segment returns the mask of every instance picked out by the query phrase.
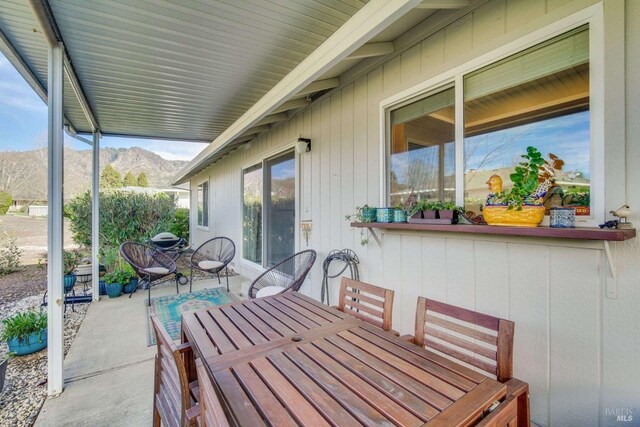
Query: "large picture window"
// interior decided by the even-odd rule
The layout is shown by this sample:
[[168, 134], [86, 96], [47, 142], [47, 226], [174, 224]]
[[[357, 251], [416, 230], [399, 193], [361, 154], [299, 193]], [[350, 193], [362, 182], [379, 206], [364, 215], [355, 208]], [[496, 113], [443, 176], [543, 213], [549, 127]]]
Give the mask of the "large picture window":
[[209, 215], [209, 200], [209, 182], [205, 181], [197, 186], [197, 225], [203, 227], [208, 227]]
[[[510, 175], [528, 146], [535, 146], [545, 157], [552, 153], [564, 162], [564, 167], [555, 176], [555, 185], [551, 190], [545, 203], [547, 207], [562, 205], [576, 207], [578, 215], [589, 216], [592, 203], [591, 196], [592, 151], [591, 146], [589, 31], [585, 25], [479, 69], [453, 76], [450, 83], [441, 89], [433, 90], [421, 98], [392, 108], [388, 114], [387, 200], [392, 206], [402, 203], [412, 192], [418, 199], [463, 200], [466, 209], [478, 213], [488, 192], [486, 181], [493, 175], [501, 176], [507, 190], [511, 184]], [[463, 101], [462, 105], [455, 105], [455, 99]], [[463, 176], [456, 180], [456, 170]], [[456, 146], [462, 151], [456, 157]]]
[[266, 267], [271, 267], [294, 253], [295, 249], [295, 153], [291, 151], [265, 160], [259, 164], [248, 168], [243, 171], [243, 258]]

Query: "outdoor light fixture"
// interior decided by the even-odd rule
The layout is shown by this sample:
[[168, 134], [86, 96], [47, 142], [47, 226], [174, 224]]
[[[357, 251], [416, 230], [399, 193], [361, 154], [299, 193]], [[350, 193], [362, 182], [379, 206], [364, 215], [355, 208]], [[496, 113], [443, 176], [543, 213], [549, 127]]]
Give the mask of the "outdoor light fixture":
[[300, 154], [311, 151], [311, 139], [310, 139], [299, 137], [295, 145], [296, 152]]

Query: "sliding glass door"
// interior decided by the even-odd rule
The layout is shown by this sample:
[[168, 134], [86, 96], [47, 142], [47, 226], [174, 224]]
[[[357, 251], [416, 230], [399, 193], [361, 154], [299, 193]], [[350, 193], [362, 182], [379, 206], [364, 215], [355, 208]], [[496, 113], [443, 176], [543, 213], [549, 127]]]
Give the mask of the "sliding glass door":
[[295, 196], [296, 182], [295, 153], [291, 151], [266, 160], [243, 170], [243, 258], [247, 260], [266, 267], [271, 267], [294, 253], [295, 249], [295, 215], [296, 203]]
[[295, 248], [295, 156], [293, 151], [265, 161], [265, 188], [264, 195], [266, 227], [265, 240], [266, 258], [265, 267], [270, 267], [294, 253]]

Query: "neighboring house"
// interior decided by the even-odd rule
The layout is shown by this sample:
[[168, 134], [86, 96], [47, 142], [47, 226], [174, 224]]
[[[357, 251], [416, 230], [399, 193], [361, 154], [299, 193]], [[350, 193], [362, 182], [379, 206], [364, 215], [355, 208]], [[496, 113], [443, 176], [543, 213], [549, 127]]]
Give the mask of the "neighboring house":
[[174, 198], [176, 202], [176, 207], [190, 209], [190, 193], [189, 189], [176, 187], [165, 189], [147, 187], [129, 186], [120, 188], [119, 190], [129, 192], [151, 194], [156, 194], [163, 193], [168, 195]]
[[[348, 78], [301, 112], [263, 132], [249, 144], [202, 170], [202, 163], [193, 163], [180, 180], [192, 184], [192, 232], [195, 245], [215, 236], [228, 236], [238, 245], [234, 269], [251, 278], [286, 255], [308, 247], [319, 251], [319, 260], [303, 290], [319, 299], [322, 271], [319, 266], [331, 249], [352, 248], [359, 255], [362, 280], [396, 290], [393, 326], [402, 333], [413, 332], [416, 298], [421, 295], [515, 320], [515, 376], [530, 383], [532, 420], [542, 425], [596, 425], [606, 407], [639, 407], [640, 299], [637, 241], [612, 245], [618, 276], [612, 276], [602, 242], [461, 234], [449, 232], [377, 231], [381, 244], [373, 240], [361, 247], [359, 234], [344, 218], [360, 205], [390, 205], [392, 192], [416, 186], [439, 197], [464, 201], [464, 175], [474, 168], [470, 150], [481, 150], [483, 174], [511, 165], [528, 144], [557, 154], [571, 164], [568, 170], [583, 170], [581, 185], [590, 188], [591, 216], [580, 219], [579, 226], [594, 226], [611, 217], [606, 213], [624, 203], [640, 210], [640, 169], [631, 166], [640, 161], [640, 92], [640, 1], [489, 0], [477, 2], [477, 9], [443, 27], [428, 19], [409, 35], [416, 42], [352, 82]], [[312, 139], [311, 152], [296, 153], [293, 146], [299, 136]], [[301, 220], [313, 224], [308, 241], [299, 233]], [[335, 280], [330, 289], [331, 302], [335, 304], [338, 286]], [[498, 155], [494, 163], [485, 160]]]

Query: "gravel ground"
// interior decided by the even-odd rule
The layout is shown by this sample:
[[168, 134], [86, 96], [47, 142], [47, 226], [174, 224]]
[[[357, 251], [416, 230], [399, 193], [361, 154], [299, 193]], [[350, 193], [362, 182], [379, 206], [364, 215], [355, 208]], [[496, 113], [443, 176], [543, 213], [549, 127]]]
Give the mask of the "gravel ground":
[[[4, 387], [0, 395], [0, 426], [29, 426], [33, 425], [46, 397], [47, 388], [46, 384], [47, 374], [47, 349], [30, 355], [11, 358], [8, 364]], [[65, 320], [65, 341], [64, 348], [65, 356], [74, 339], [88, 309], [88, 304], [76, 304], [74, 313], [68, 308]], [[4, 304], [0, 309], [0, 318], [4, 318], [25, 310], [39, 310], [42, 299], [42, 293], [26, 297], [18, 301]], [[2, 342], [0, 346], [0, 359], [4, 358], [8, 352], [6, 343]]]

